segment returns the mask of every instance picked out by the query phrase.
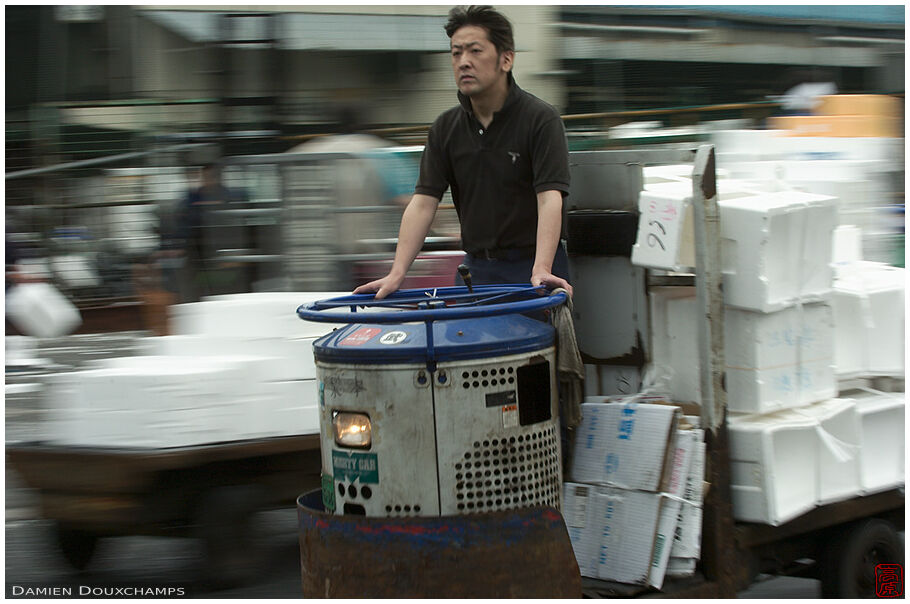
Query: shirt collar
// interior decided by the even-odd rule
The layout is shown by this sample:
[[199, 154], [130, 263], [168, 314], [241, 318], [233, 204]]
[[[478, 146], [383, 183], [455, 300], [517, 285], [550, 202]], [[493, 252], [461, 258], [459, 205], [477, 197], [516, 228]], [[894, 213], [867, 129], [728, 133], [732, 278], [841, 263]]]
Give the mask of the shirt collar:
[[[493, 115], [501, 113], [516, 102], [521, 91], [515, 80], [511, 70], [507, 73], [507, 81], [509, 85], [509, 90], [505, 101], [502, 108]], [[470, 98], [464, 95], [459, 90], [457, 97], [462, 108], [468, 115], [473, 115], [473, 109], [471, 103]]]

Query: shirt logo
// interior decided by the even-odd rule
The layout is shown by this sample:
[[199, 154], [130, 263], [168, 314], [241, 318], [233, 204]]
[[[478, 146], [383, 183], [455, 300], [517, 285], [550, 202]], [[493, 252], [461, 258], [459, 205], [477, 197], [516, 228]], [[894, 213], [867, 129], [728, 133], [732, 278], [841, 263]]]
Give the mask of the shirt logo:
[[519, 153], [511, 151], [507, 152], [511, 158], [513, 166], [516, 162], [519, 159], [520, 155]]

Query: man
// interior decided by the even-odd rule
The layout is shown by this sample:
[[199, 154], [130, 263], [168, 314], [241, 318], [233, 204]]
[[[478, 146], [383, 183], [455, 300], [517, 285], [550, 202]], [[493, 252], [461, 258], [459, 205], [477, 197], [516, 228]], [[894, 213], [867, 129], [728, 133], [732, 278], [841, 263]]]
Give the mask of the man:
[[444, 191], [450, 186], [460, 222], [465, 261], [476, 284], [528, 282], [572, 291], [568, 281], [568, 260], [560, 241], [563, 199], [570, 189], [567, 142], [563, 123], [556, 109], [518, 87], [511, 73], [515, 52], [510, 21], [490, 7], [452, 8], [445, 30], [450, 39], [451, 60], [458, 91], [459, 105], [441, 114], [430, 128], [415, 192], [403, 215], [393, 267], [387, 276], [356, 288], [353, 293], [374, 293], [378, 300], [397, 290], [423, 244]]
[[221, 250], [240, 249], [244, 247], [243, 227], [231, 223], [221, 212], [246, 200], [242, 191], [231, 190], [222, 183], [220, 166], [213, 164], [206, 164], [200, 169], [201, 185], [189, 191], [178, 212], [177, 241], [173, 243], [182, 248], [185, 259], [185, 284], [186, 294], [183, 301], [197, 301], [202, 297], [216, 294], [237, 293], [246, 289], [242, 268], [235, 263], [226, 263], [217, 259]]

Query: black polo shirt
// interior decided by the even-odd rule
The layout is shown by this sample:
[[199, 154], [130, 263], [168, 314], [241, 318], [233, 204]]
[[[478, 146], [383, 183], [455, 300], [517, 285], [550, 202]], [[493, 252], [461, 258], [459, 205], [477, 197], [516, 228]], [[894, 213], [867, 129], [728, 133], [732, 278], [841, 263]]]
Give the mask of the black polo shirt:
[[484, 128], [474, 116], [469, 99], [458, 92], [460, 105], [446, 111], [437, 118], [431, 127], [422, 157], [416, 192], [440, 199], [447, 188], [451, 187], [454, 204], [460, 220], [463, 248], [470, 253], [492, 250], [535, 247], [536, 243], [537, 219], [537, 193], [548, 190], [560, 190], [565, 198], [569, 191], [568, 147], [563, 121], [555, 108], [520, 88], [509, 74], [510, 90], [502, 109], [495, 113], [489, 128]]

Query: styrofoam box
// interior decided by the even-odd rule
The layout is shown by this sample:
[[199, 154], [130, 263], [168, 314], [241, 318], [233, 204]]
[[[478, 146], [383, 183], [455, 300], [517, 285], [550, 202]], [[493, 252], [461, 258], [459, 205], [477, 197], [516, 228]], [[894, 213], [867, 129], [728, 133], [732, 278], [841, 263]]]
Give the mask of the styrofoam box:
[[256, 398], [253, 404], [255, 410], [254, 419], [257, 432], [264, 436], [319, 434], [318, 385], [317, 380], [296, 380], [292, 381], [262, 383], [256, 389]]
[[252, 356], [268, 358], [268, 374], [258, 378], [265, 381], [283, 381], [313, 379], [317, 376], [313, 348], [316, 337], [300, 338], [267, 338], [235, 337], [208, 335], [172, 335], [143, 338], [140, 342], [139, 351], [145, 354], [155, 356], [217, 357], [226, 356]]
[[[179, 446], [245, 439], [268, 435], [257, 422], [260, 412], [257, 401], [270, 365], [267, 358], [222, 356], [217, 358], [167, 357], [129, 357], [95, 362], [94, 368], [70, 373], [51, 379], [50, 413], [55, 420], [54, 438], [60, 442], [92, 446], [159, 447]], [[298, 396], [286, 401], [285, 407], [315, 407], [316, 397], [310, 380], [310, 387], [303, 392], [310, 396]], [[310, 426], [301, 419], [295, 423], [285, 413], [271, 429], [278, 433]], [[276, 409], [277, 414], [283, 414], [285, 409]]]
[[27, 335], [37, 337], [58, 337], [72, 333], [83, 322], [79, 310], [51, 284], [46, 282], [17, 284], [7, 292], [5, 300], [6, 316], [17, 329]]
[[645, 291], [645, 270], [635, 266], [626, 257], [602, 257], [572, 256], [569, 261], [571, 279], [575, 286], [573, 301], [573, 316], [578, 347], [581, 353], [597, 359], [605, 360], [630, 354], [635, 349], [640, 348], [648, 328], [648, 312]]
[[861, 487], [864, 493], [874, 493], [904, 484], [905, 456], [905, 393], [885, 393], [869, 389], [855, 389], [841, 394], [840, 398], [848, 399], [854, 402], [859, 419], [861, 434], [861, 441], [859, 451]]
[[679, 181], [649, 185], [640, 192], [638, 207], [641, 214], [636, 240], [632, 250], [631, 261], [636, 265], [653, 268], [680, 271], [695, 267], [694, 222], [692, 203], [693, 195], [692, 182]]
[[830, 293], [832, 286], [831, 251], [833, 231], [836, 225], [836, 201], [833, 197], [788, 191], [718, 201], [721, 222], [724, 301], [727, 305], [763, 312], [777, 310], [801, 301], [816, 301]]
[[861, 491], [860, 476], [860, 456], [859, 451], [861, 440], [860, 418], [856, 410], [856, 405], [853, 401], [845, 399], [832, 399], [791, 410], [791, 413], [815, 419], [818, 423], [816, 430], [818, 441], [819, 455], [817, 502], [822, 504], [843, 500], [859, 495]]
[[817, 421], [810, 418], [771, 414], [759, 415], [730, 416], [727, 421], [730, 447], [731, 487], [734, 519], [778, 526], [816, 507], [818, 477], [818, 448], [816, 432]]
[[[295, 311], [301, 304], [350, 294], [348, 292], [261, 292], [255, 293], [214, 296], [198, 302], [176, 305], [171, 308], [171, 316], [173, 324], [173, 333], [184, 335], [210, 335], [261, 338], [274, 337], [293, 338], [318, 337], [330, 332], [339, 325], [306, 321], [299, 318]], [[347, 309], [331, 312], [348, 313]]]
[[779, 145], [775, 131], [748, 129], [738, 129], [736, 130], [722, 130], [712, 132], [711, 137], [712, 142], [715, 146], [718, 156], [736, 156], [742, 159], [748, 159], [752, 161], [758, 161], [777, 157], [779, 152]]
[[[632, 251], [632, 262], [641, 266], [678, 271], [691, 270], [695, 265], [695, 242], [694, 233], [693, 184], [691, 180], [668, 181], [646, 185], [640, 194], [639, 209], [642, 215], [636, 241]], [[717, 183], [718, 199], [730, 200], [745, 197], [752, 197], [763, 190], [754, 183], [731, 179], [719, 179]]]
[[865, 375], [882, 376], [903, 376], [905, 372], [905, 316], [904, 305], [905, 269], [872, 262], [859, 262], [845, 266], [839, 271], [840, 277], [835, 283], [832, 298], [836, 329], [835, 363], [837, 375], [843, 378]]
[[[834, 360], [832, 355], [834, 332], [832, 308], [826, 303], [814, 303], [785, 309], [771, 313], [761, 313], [726, 307], [724, 314], [724, 349], [728, 409], [742, 413], [762, 413], [807, 404], [835, 396], [837, 387], [833, 366]], [[668, 386], [673, 400], [698, 403], [701, 399], [697, 337], [697, 302], [689, 288], [652, 288], [652, 308], [653, 364], [668, 368]]]
[[582, 421], [576, 432], [576, 439], [571, 471], [572, 481], [651, 491], [661, 491], [668, 483], [675, 450], [680, 411], [676, 406], [631, 402], [624, 403], [606, 402], [600, 397], [589, 397], [582, 405]]
[[603, 365], [585, 364], [585, 396], [630, 395], [641, 391], [641, 372], [638, 367], [617, 365]]

